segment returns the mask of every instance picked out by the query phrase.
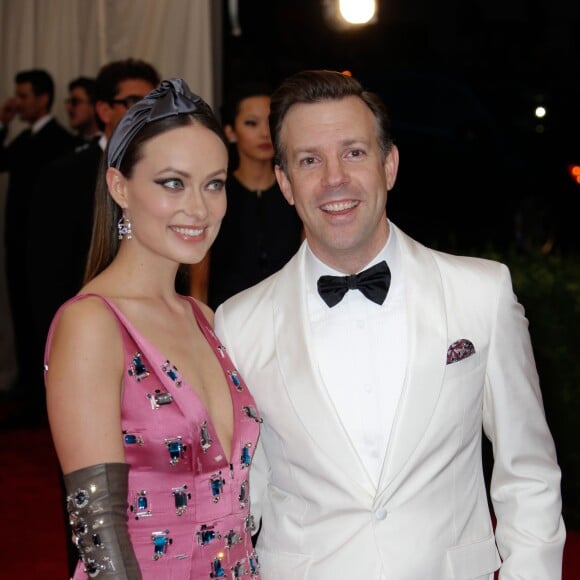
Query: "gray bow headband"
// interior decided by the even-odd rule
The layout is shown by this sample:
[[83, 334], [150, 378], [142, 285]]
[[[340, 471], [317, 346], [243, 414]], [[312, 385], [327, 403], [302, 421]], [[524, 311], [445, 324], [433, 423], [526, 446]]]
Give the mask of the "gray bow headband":
[[208, 105], [197, 95], [192, 92], [181, 77], [162, 81], [159, 87], [153, 90], [129, 109], [119, 122], [112, 135], [108, 145], [107, 165], [119, 169], [126, 151], [132, 141], [140, 130], [146, 125], [151, 122], [175, 115], [192, 113], [199, 109], [212, 112]]

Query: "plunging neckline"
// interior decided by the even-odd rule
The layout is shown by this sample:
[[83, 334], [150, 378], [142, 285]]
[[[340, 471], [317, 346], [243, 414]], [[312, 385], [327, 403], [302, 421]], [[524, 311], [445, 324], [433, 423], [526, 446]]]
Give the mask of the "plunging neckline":
[[[169, 381], [167, 381], [176, 396], [176, 402], [187, 392], [191, 393], [199, 406], [207, 417], [208, 424], [215, 435], [216, 441], [214, 442], [219, 448], [221, 455], [226, 462], [226, 467], [232, 466], [231, 459], [235, 452], [234, 446], [237, 439], [237, 426], [239, 422], [238, 411], [235, 404], [232, 389], [236, 388], [224, 367], [218, 359], [218, 363], [224, 376], [228, 390], [232, 412], [233, 423], [229, 458], [226, 454], [212, 418], [206, 405], [199, 394], [179, 371], [178, 367], [173, 367], [177, 372], [182, 385], [178, 387], [175, 381], [168, 375]], [[157, 358], [156, 364], [161, 369], [166, 362], [173, 364], [149, 339], [145, 337], [110, 298], [94, 293], [78, 295], [78, 298], [94, 296], [101, 298], [111, 307], [124, 324], [132, 329], [138, 334], [139, 338]], [[190, 304], [197, 325], [210, 347], [216, 358], [220, 356], [230, 363], [233, 371], [234, 367], [226, 353], [220, 352], [213, 342], [219, 342], [209, 323], [193, 299], [179, 294], [180, 299]], [[205, 323], [200, 325], [200, 318]]]

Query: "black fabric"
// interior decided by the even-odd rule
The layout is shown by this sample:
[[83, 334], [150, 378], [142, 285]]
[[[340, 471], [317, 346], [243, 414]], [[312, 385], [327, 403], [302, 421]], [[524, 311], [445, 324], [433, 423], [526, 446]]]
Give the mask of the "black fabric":
[[333, 307], [340, 302], [348, 290], [359, 290], [365, 297], [378, 304], [382, 304], [387, 296], [391, 277], [387, 262], [383, 261], [355, 275], [343, 276], [321, 276], [318, 281], [317, 285], [318, 291], [321, 297], [329, 307]]
[[244, 187], [232, 174], [226, 182], [227, 202], [227, 210], [218, 235], [210, 251], [210, 267], [208, 297], [208, 304], [214, 309], [231, 296], [259, 282], [283, 267], [299, 248], [301, 241], [302, 224], [294, 207], [289, 205], [283, 196], [277, 184], [259, 194]]
[[[33, 322], [26, 280], [27, 262], [27, 241], [31, 232], [30, 215], [33, 205], [33, 193], [42, 168], [74, 147], [74, 137], [55, 120], [51, 119], [36, 134], [31, 134], [30, 130], [23, 131], [9, 145], [0, 147], [0, 171], [9, 171], [9, 181], [6, 195], [5, 218], [5, 268], [18, 369], [17, 391], [32, 406], [38, 407], [36, 412], [43, 414], [45, 397], [42, 370], [42, 360], [35, 355], [36, 350], [32, 344], [31, 333]], [[43, 281], [36, 279], [36, 290], [41, 293]], [[0, 132], [0, 140], [6, 136], [6, 132]], [[30, 268], [34, 269], [35, 257]], [[66, 180], [67, 176], [62, 176], [62, 181]]]

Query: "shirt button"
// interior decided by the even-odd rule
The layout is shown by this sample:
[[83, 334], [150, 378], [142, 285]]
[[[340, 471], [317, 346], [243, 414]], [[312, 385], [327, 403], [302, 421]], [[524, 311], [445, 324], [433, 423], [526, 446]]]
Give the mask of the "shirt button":
[[375, 516], [377, 520], [382, 520], [386, 519], [387, 515], [387, 510], [383, 508], [379, 508], [375, 513]]

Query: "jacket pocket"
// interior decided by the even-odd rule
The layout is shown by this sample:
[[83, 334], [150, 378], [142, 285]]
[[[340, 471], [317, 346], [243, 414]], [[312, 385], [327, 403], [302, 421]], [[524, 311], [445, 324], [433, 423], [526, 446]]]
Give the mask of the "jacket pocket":
[[482, 540], [469, 544], [462, 545], [452, 548], [447, 551], [447, 559], [450, 569], [450, 578], [457, 580], [471, 580], [485, 577], [492, 574], [500, 567], [501, 561], [497, 549], [494, 536], [492, 535]]
[[277, 551], [272, 551], [262, 548], [258, 544], [257, 549], [257, 553], [260, 566], [260, 573], [262, 578], [267, 579], [274, 578], [277, 580], [303, 580], [307, 579], [311, 559], [309, 555]]

